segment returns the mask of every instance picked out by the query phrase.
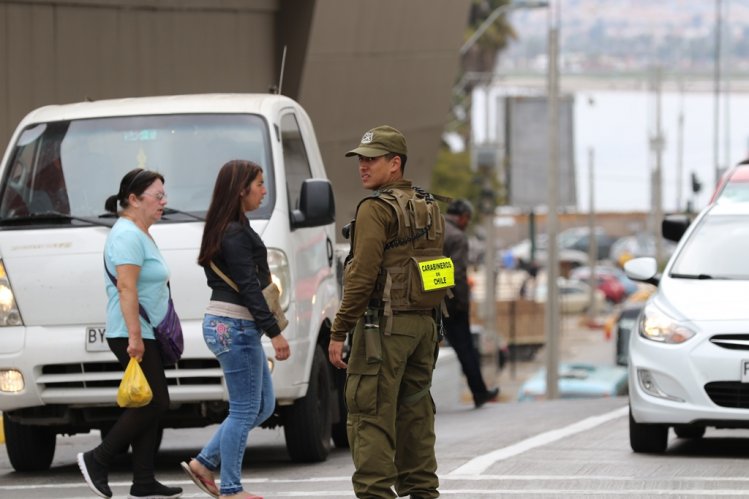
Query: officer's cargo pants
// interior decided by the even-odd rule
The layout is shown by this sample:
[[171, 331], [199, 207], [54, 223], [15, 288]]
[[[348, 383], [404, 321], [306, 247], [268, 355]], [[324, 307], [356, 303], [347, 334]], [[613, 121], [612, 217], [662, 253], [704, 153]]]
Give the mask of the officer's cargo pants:
[[[355, 470], [352, 481], [357, 498], [376, 499], [394, 498], [393, 485], [398, 496], [410, 496], [414, 498], [434, 498], [439, 496], [436, 470], [434, 421], [435, 407], [429, 390], [436, 358], [437, 328], [431, 315], [407, 313], [394, 315], [391, 335], [384, 335], [384, 320], [380, 321], [380, 332], [364, 331], [361, 319], [353, 336], [351, 354], [349, 358], [345, 396], [348, 409], [347, 429]], [[381, 347], [381, 360], [367, 362], [367, 356], [371, 359], [378, 357], [375, 353], [366, 351], [367, 347], [372, 350], [373, 341], [366, 341], [365, 334], [378, 334]]]

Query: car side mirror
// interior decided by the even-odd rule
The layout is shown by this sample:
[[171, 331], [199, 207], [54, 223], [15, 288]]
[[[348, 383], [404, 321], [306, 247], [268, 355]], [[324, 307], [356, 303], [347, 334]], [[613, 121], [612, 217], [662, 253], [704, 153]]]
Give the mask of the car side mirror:
[[637, 281], [649, 283], [657, 286], [660, 280], [660, 276], [658, 274], [657, 262], [655, 258], [649, 257], [642, 257], [627, 261], [624, 265], [625, 274], [631, 279]]
[[312, 227], [330, 224], [335, 221], [335, 205], [332, 187], [331, 183], [325, 179], [307, 179], [302, 183], [301, 190], [299, 197], [298, 207], [291, 212], [291, 229], [306, 227]]
[[685, 215], [680, 215], [675, 214], [671, 215], [666, 215], [661, 224], [661, 231], [664, 238], [670, 241], [678, 242], [686, 231], [691, 222], [689, 217]]

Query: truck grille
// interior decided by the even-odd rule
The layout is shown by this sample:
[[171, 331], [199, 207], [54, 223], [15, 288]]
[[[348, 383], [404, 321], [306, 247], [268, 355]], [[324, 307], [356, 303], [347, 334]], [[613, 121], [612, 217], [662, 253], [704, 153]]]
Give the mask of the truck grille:
[[749, 384], [742, 383], [734, 381], [721, 381], [719, 382], [712, 382], [705, 385], [706, 392], [712, 401], [719, 406], [731, 408], [749, 409]]
[[[124, 370], [118, 362], [91, 362], [87, 363], [67, 364], [51, 364], [42, 366], [42, 375], [36, 380], [40, 388], [117, 388], [122, 378]], [[200, 385], [222, 385], [223, 373], [218, 361], [214, 358], [205, 359], [181, 359], [176, 366], [165, 367], [166, 378], [169, 386]]]

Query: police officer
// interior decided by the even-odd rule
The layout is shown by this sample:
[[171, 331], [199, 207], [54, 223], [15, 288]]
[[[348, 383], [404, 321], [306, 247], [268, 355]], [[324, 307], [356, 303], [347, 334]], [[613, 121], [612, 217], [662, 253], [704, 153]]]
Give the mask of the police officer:
[[[444, 221], [432, 196], [415, 187], [403, 177], [407, 156], [406, 140], [399, 131], [389, 126], [379, 126], [366, 132], [357, 148], [347, 152], [345, 156], [357, 156], [362, 185], [374, 193], [359, 203], [351, 231], [351, 253], [344, 270], [344, 296], [331, 330], [329, 358], [334, 367], [348, 368], [345, 395], [348, 411], [347, 429], [355, 470], [351, 481], [358, 498], [392, 498], [396, 495], [417, 498], [439, 497], [436, 469], [434, 421], [435, 407], [429, 391], [436, 357], [438, 334], [434, 313], [446, 292], [442, 281], [453, 281], [449, 259], [441, 258], [444, 235]], [[347, 332], [354, 334], [347, 366], [342, 355]]]

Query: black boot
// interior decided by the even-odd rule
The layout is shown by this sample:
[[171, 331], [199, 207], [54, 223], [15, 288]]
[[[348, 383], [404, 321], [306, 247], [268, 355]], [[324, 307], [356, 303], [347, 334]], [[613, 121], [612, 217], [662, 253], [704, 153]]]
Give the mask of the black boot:
[[151, 484], [133, 484], [130, 490], [129, 499], [172, 499], [180, 497], [182, 495], [183, 489], [178, 487], [169, 487], [154, 480]]

